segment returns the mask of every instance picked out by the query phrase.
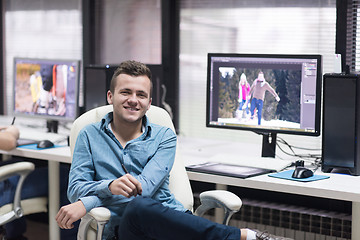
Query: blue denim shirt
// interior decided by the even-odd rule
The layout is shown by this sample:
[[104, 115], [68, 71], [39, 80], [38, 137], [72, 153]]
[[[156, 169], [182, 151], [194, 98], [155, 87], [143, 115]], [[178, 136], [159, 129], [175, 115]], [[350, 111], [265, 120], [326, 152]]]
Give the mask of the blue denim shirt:
[[109, 128], [109, 124], [113, 118], [113, 113], [111, 112], [104, 117], [100, 122], [88, 125], [80, 131], [75, 146], [69, 179], [68, 193], [68, 197], [71, 202], [81, 200], [87, 211], [100, 206], [107, 206], [111, 212], [112, 216], [110, 221], [106, 226], [104, 234], [104, 239], [109, 239], [113, 236], [114, 228], [120, 222], [125, 206], [135, 197], [127, 198], [121, 195], [112, 195], [108, 187], [111, 182], [125, 174], [121, 164], [123, 163], [130, 174], [134, 176], [142, 184], [142, 196], [147, 196], [159, 201], [164, 205], [177, 210], [186, 212], [186, 210], [180, 202], [176, 200], [174, 196], [169, 189], [169, 173], [174, 162], [176, 146], [176, 135], [171, 129], [154, 124], [149, 123], [146, 115], [143, 119], [144, 130], [141, 136], [130, 141], [123, 147]]

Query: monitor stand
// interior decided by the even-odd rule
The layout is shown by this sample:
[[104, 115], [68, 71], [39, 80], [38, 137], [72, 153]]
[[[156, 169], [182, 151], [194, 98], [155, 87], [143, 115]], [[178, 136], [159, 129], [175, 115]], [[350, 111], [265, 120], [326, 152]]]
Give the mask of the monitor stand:
[[262, 152], [262, 157], [268, 157], [275, 158], [276, 141], [277, 135], [276, 133], [263, 133]]
[[48, 132], [57, 133], [58, 131], [58, 123], [60, 123], [56, 120], [47, 120], [47, 124], [46, 122], [47, 126]]

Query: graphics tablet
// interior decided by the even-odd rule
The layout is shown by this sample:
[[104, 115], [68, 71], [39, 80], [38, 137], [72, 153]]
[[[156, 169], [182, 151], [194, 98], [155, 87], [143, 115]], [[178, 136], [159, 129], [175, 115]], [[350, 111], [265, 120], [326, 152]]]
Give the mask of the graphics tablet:
[[255, 167], [244, 166], [228, 164], [220, 163], [209, 162], [204, 164], [190, 166], [186, 167], [187, 170], [197, 172], [214, 174], [218, 175], [234, 177], [241, 178], [246, 178], [270, 173], [275, 172], [274, 170]]

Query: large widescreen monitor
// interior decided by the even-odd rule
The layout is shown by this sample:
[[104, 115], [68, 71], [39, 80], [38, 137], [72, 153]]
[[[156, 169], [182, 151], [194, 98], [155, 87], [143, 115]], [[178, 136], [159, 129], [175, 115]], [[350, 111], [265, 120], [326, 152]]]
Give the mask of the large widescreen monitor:
[[73, 60], [38, 59], [23, 58], [14, 58], [14, 68], [13, 81], [14, 85], [13, 110], [15, 116], [36, 117], [48, 120], [63, 121], [73, 121], [78, 115], [78, 97], [79, 75], [79, 60]]
[[252, 131], [263, 135], [263, 148], [262, 157], [275, 157], [276, 133], [316, 136], [320, 136], [321, 100], [322, 68], [322, 59], [320, 55], [288, 55], [266, 54], [238, 54], [208, 53], [207, 84], [207, 105], [206, 126], [211, 127], [244, 130]]

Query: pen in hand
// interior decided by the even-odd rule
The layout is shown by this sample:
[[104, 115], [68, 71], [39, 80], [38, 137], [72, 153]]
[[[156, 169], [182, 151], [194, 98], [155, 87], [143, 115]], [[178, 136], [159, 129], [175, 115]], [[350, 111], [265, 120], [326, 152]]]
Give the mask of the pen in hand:
[[[4, 131], [8, 128], [6, 127], [4, 127], [0, 126], [0, 131]], [[14, 125], [14, 124], [16, 117], [13, 117], [13, 119], [10, 126]]]
[[[129, 174], [129, 172], [126, 168], [124, 164], [123, 163], [121, 164], [122, 168], [126, 174]], [[141, 196], [142, 194], [141, 193], [137, 193]]]
[[122, 163], [121, 165], [126, 174], [130, 174], [129, 173], [126, 168], [124, 164]]
[[14, 125], [16, 117], [13, 117], [13, 119], [11, 125]]

